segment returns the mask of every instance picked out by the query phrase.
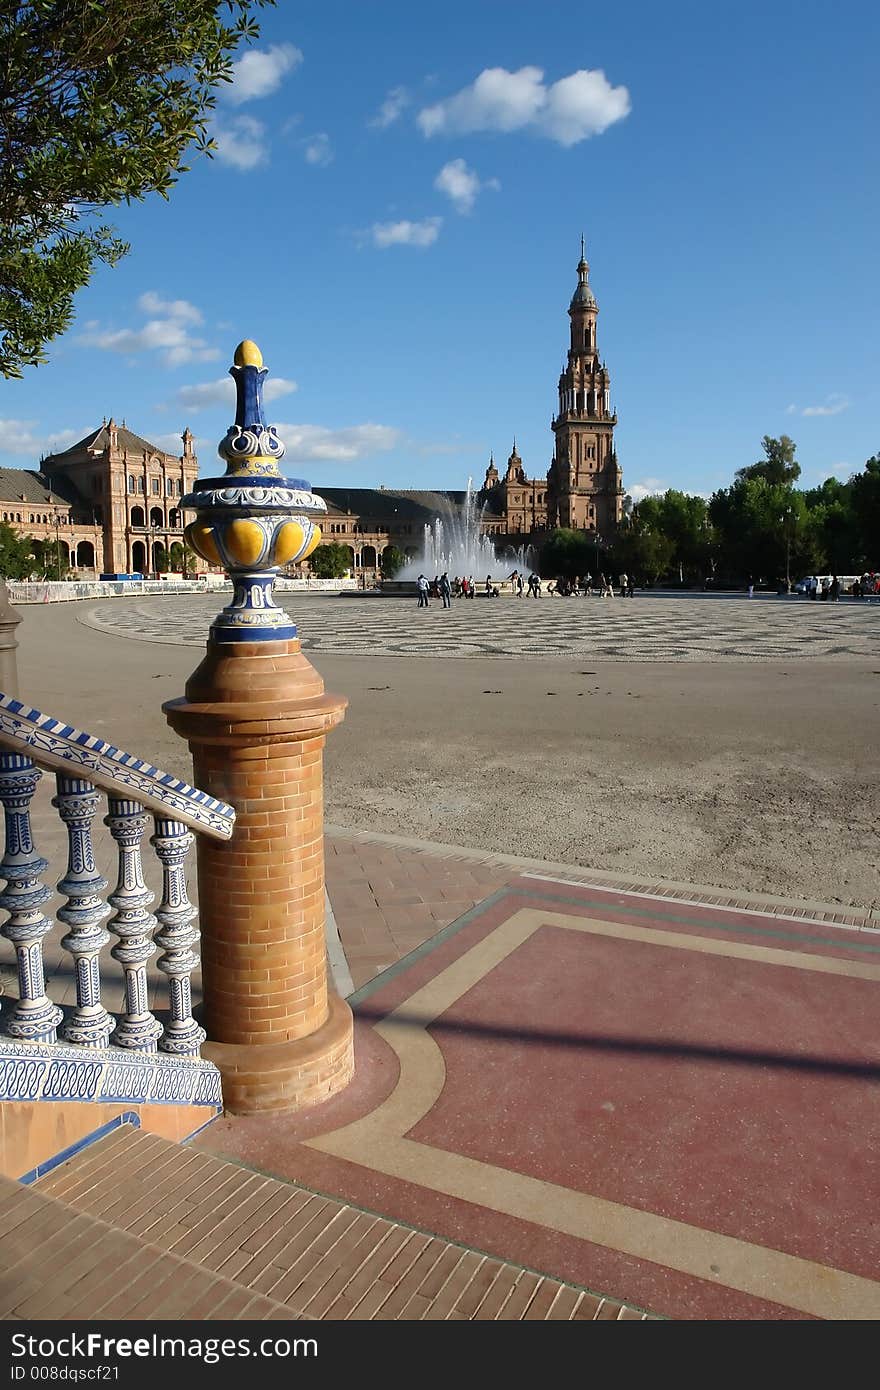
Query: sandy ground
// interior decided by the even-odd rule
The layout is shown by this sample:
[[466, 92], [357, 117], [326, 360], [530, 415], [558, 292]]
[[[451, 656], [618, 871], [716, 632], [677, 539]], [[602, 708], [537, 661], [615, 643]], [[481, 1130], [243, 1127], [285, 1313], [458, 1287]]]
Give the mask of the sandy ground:
[[[880, 658], [727, 664], [473, 658], [466, 662], [433, 658], [339, 656], [311, 654], [330, 688], [350, 697], [347, 721], [328, 739], [325, 782], [327, 822], [527, 855], [628, 873], [872, 907], [880, 906], [880, 791], [878, 787]], [[185, 679], [200, 658], [197, 648], [141, 642], [93, 630], [76, 621], [83, 604], [26, 607], [19, 635], [21, 697], [180, 775], [190, 776], [187, 749], [165, 725], [160, 702], [182, 693]]]

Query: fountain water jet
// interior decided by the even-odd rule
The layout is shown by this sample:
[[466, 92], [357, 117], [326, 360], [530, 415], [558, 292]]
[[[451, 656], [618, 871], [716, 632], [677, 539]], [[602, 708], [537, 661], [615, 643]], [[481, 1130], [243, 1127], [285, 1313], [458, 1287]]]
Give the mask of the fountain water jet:
[[450, 508], [448, 514], [435, 516], [431, 524], [425, 524], [421, 554], [409, 560], [396, 577], [395, 582], [414, 582], [421, 573], [430, 578], [446, 573], [451, 577], [472, 577], [480, 585], [488, 574], [497, 580], [507, 579], [514, 570], [527, 574], [538, 568], [536, 552], [533, 546], [505, 547], [498, 551], [490, 536], [482, 533], [481, 524], [486, 504], [480, 504], [469, 477], [464, 504], [460, 509]]

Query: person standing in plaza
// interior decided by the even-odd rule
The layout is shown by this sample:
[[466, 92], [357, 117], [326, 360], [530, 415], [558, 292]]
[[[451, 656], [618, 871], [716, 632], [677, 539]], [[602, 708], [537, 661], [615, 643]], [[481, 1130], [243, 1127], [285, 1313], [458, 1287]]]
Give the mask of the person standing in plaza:
[[424, 575], [420, 574], [417, 581], [418, 597], [418, 608], [429, 607], [428, 581]]
[[831, 601], [835, 602], [839, 602], [840, 586], [836, 573], [832, 578], [829, 596]]
[[440, 578], [438, 586], [440, 595], [444, 609], [451, 608], [451, 587], [448, 575], [445, 571]]
[[628, 596], [628, 577], [626, 573], [622, 573], [619, 577], [619, 583], [620, 593], [622, 597]]

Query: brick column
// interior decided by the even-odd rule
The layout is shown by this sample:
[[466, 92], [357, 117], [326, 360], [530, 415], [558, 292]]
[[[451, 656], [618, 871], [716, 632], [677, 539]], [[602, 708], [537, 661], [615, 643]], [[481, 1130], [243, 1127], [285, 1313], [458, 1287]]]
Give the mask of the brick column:
[[343, 719], [346, 700], [324, 694], [323, 681], [292, 640], [208, 644], [207, 656], [186, 685], [186, 697], [163, 705], [169, 724], [188, 741], [193, 758], [195, 784], [234, 805], [237, 825], [229, 843], [199, 840], [198, 870], [204, 999], [203, 1020], [209, 1039], [201, 1053], [221, 1070], [226, 1107], [236, 1113], [305, 1107], [325, 1099], [347, 1084], [353, 1072], [352, 1014], [328, 983], [325, 944], [322, 753], [326, 732]]

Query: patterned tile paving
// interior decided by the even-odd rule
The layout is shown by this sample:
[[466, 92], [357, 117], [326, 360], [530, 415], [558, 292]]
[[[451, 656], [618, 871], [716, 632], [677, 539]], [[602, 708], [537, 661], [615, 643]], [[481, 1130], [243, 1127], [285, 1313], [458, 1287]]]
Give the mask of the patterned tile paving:
[[[284, 606], [302, 628], [304, 649], [343, 654], [536, 658], [575, 656], [618, 661], [761, 661], [811, 659], [859, 660], [876, 657], [880, 620], [880, 604], [826, 603], [778, 599], [689, 595], [606, 600], [595, 597], [456, 601], [447, 612], [437, 602], [425, 611], [406, 599], [283, 595]], [[80, 621], [101, 630], [135, 639], [200, 647], [204, 644], [206, 627], [218, 598], [193, 597], [188, 605], [162, 597], [90, 605], [79, 612]]]

